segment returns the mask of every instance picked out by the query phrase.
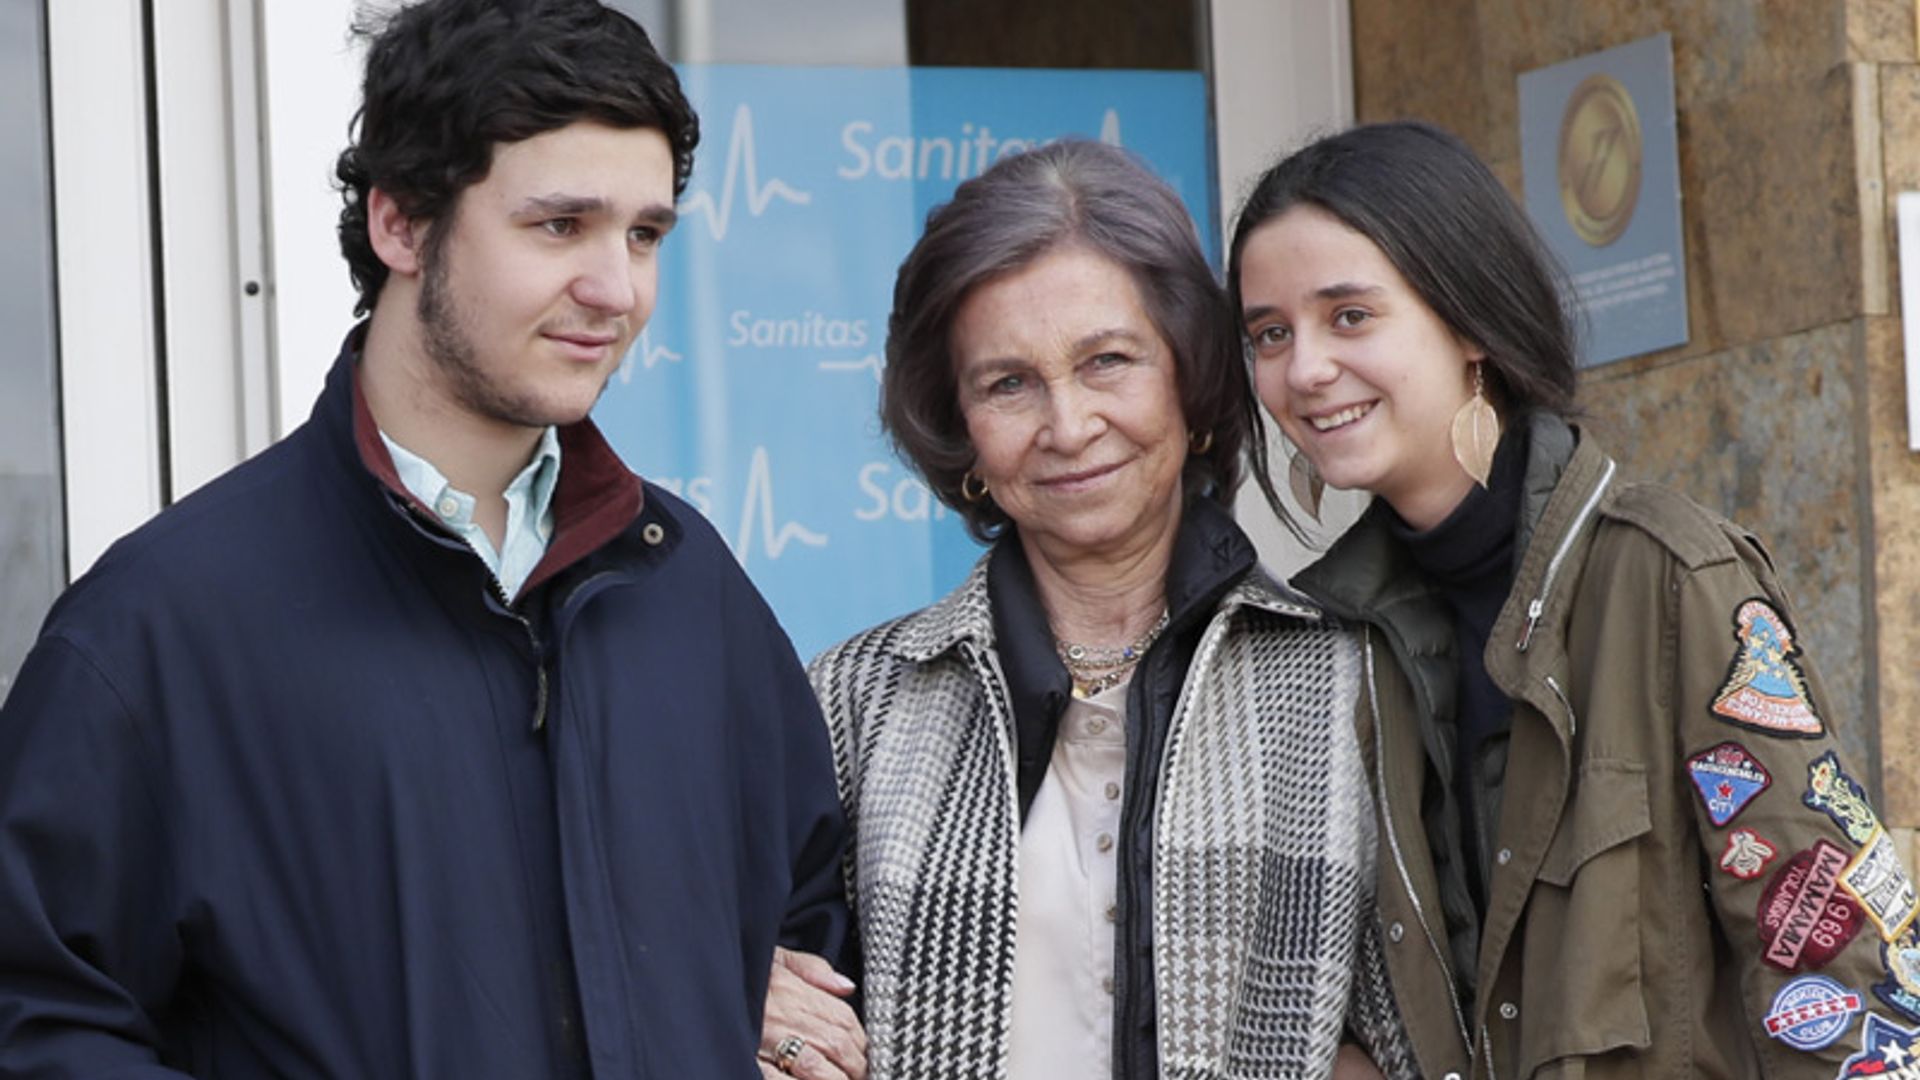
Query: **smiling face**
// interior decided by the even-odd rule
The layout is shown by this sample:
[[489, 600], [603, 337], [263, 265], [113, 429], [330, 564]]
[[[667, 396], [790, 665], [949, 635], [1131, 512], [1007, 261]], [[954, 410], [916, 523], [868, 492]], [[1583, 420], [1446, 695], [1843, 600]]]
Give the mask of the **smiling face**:
[[1240, 281], [1244, 324], [1255, 351], [1255, 385], [1265, 407], [1331, 487], [1366, 490], [1385, 499], [1409, 524], [1422, 529], [1438, 525], [1467, 494], [1473, 482], [1454, 457], [1450, 436], [1452, 417], [1472, 395], [1472, 366], [1485, 352], [1460, 339], [1424, 302], [1376, 244], [1323, 209], [1302, 203], [1254, 229], [1242, 248]]
[[673, 162], [666, 138], [654, 128], [619, 129], [583, 121], [496, 148], [488, 176], [463, 191], [452, 214], [430, 227], [447, 231], [427, 245], [415, 309], [423, 351], [431, 362], [430, 388], [449, 404], [479, 420], [524, 428], [570, 423], [584, 418], [654, 308], [658, 244], [673, 224]]
[[986, 282], [967, 295], [955, 317], [950, 338], [962, 413], [977, 457], [974, 469], [1018, 530], [1030, 554], [1061, 564], [1088, 557], [1118, 559], [1170, 542], [1177, 529], [1188, 434], [1180, 405], [1175, 355], [1149, 318], [1132, 277], [1112, 260], [1077, 247], [1049, 251], [1019, 270]]

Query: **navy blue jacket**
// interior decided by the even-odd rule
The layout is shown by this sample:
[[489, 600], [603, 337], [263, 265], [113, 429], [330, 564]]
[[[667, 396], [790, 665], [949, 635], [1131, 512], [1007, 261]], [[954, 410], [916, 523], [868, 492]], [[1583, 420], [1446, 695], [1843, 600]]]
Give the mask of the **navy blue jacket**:
[[632, 476], [588, 422], [565, 429], [551, 548], [515, 603], [503, 603], [482, 561], [404, 494], [356, 387], [352, 339], [307, 424], [116, 544], [57, 604], [0, 713], [0, 1076], [158, 1077], [758, 1077], [754, 1051], [775, 940], [837, 956], [847, 929], [839, 876], [844, 834], [824, 726], [788, 639], [714, 531], [682, 502]]

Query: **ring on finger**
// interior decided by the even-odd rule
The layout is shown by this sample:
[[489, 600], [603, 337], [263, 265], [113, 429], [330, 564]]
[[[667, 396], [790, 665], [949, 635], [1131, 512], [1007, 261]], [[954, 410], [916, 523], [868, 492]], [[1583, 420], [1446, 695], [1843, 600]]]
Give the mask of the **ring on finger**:
[[808, 1045], [805, 1039], [798, 1035], [790, 1034], [779, 1041], [775, 1047], [771, 1063], [784, 1074], [792, 1075], [797, 1061]]

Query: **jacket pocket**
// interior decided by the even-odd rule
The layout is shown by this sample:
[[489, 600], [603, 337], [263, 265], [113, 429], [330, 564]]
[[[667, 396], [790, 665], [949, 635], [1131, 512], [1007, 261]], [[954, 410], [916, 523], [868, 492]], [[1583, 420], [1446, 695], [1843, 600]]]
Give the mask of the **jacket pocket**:
[[1642, 985], [1640, 845], [1634, 842], [1652, 831], [1644, 764], [1598, 759], [1582, 765], [1570, 806], [1546, 853], [1525, 914], [1520, 1011], [1519, 1076], [1532, 1076], [1546, 1064], [1559, 1062], [1547, 1075], [1579, 1075], [1581, 1070], [1562, 1060], [1649, 1046], [1650, 1031]]

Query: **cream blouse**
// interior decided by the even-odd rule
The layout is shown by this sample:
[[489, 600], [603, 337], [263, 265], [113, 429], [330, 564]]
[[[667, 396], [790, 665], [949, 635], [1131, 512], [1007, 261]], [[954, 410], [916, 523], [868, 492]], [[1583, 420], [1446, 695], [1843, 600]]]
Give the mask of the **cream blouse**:
[[1126, 681], [1085, 700], [1072, 700], [1063, 714], [1047, 772], [1025, 819], [1018, 854], [1018, 900], [1008, 1080], [1111, 1080], [1117, 853], [1126, 761]]

